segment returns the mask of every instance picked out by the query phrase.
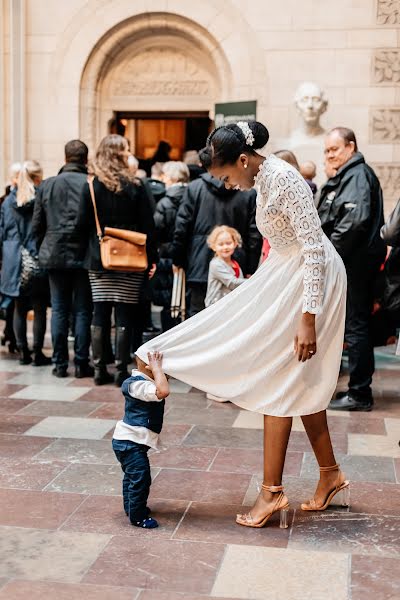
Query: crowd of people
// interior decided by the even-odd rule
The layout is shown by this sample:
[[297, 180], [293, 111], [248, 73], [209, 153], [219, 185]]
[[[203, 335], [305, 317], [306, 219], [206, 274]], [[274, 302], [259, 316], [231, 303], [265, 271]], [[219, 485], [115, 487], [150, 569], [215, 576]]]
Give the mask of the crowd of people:
[[[151, 303], [161, 306], [161, 331], [167, 331], [180, 321], [170, 313], [174, 273], [181, 267], [186, 274], [186, 315], [192, 317], [250, 277], [268, 256], [269, 243], [258, 231], [256, 223], [256, 191], [239, 189], [207, 172], [207, 157], [194, 151], [188, 152], [184, 162], [169, 160], [169, 144], [162, 142], [144, 171], [131, 152], [125, 136], [112, 133], [102, 140], [92, 161], [88, 165], [88, 148], [81, 140], [72, 140], [65, 145], [65, 163], [57, 175], [44, 180], [41, 166], [36, 160], [12, 165], [10, 172], [10, 187], [1, 205], [0, 232], [2, 263], [0, 290], [5, 327], [2, 341], [12, 353], [18, 351], [21, 364], [52, 365], [55, 377], [68, 377], [70, 335], [74, 340], [75, 377], [93, 377], [96, 386], [114, 381], [119, 387], [128, 376], [128, 367], [137, 348], [141, 345], [144, 331], [157, 333], [151, 318]], [[327, 135], [325, 148], [327, 181], [319, 191], [314, 183], [315, 165], [310, 160], [300, 165], [292, 152], [285, 150], [274, 153], [301, 173], [312, 191], [324, 231], [345, 263], [348, 281], [345, 347], [348, 354], [350, 377], [348, 391], [333, 397], [330, 408], [342, 410], [371, 410], [373, 403], [371, 385], [374, 368], [374, 332], [377, 328], [388, 340], [400, 325], [400, 303], [398, 257], [400, 241], [399, 228], [399, 206], [384, 226], [382, 192], [377, 178], [358, 149], [354, 132], [345, 128], [336, 128]], [[92, 178], [100, 225], [145, 233], [149, 269], [145, 272], [119, 272], [106, 270], [102, 265], [88, 177]], [[52, 358], [43, 353], [47, 310], [51, 306]], [[27, 314], [33, 309], [33, 348], [27, 346]], [[116, 373], [111, 375], [107, 366], [115, 363]], [[387, 244], [394, 247], [387, 257]]]

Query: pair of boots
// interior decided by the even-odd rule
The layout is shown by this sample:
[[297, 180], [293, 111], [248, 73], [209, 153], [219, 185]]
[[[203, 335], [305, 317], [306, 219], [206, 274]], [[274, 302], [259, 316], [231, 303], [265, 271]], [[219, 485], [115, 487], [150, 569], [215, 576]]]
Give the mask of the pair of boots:
[[115, 327], [115, 357], [116, 373], [114, 377], [107, 371], [107, 366], [109, 351], [109, 332], [104, 328], [100, 326], [91, 326], [91, 335], [94, 370], [94, 381], [95, 385], [102, 385], [114, 382], [116, 386], [120, 387], [125, 379], [129, 377], [127, 367], [131, 360], [130, 353], [130, 342], [131, 340], [130, 329], [126, 327]]
[[20, 355], [19, 363], [22, 365], [27, 365], [33, 363], [33, 366], [48, 366], [52, 364], [52, 358], [48, 357], [43, 354], [42, 350], [34, 347], [33, 352], [34, 357], [32, 361], [31, 352], [27, 346], [19, 347], [19, 351]]

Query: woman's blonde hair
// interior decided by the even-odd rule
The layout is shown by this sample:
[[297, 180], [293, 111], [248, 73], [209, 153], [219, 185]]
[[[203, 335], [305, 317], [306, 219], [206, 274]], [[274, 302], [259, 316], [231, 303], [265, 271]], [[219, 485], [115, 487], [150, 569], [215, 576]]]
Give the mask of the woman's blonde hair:
[[168, 177], [171, 181], [178, 183], [187, 183], [190, 178], [190, 174], [189, 170], [187, 166], [184, 162], [176, 161], [169, 161], [164, 163], [162, 167], [162, 173]]
[[32, 178], [42, 178], [43, 174], [43, 170], [39, 162], [34, 160], [26, 161], [22, 164], [18, 177], [17, 184], [17, 205], [22, 206], [35, 196], [35, 185]]
[[111, 192], [121, 192], [123, 181], [134, 181], [134, 176], [130, 170], [128, 162], [129, 149], [127, 140], [122, 136], [115, 134], [110, 134], [102, 139], [97, 149], [95, 158], [90, 166], [90, 172], [96, 176]]
[[218, 238], [222, 233], [226, 233], [230, 235], [238, 248], [242, 246], [242, 239], [240, 233], [235, 229], [225, 225], [215, 227], [207, 238], [207, 243], [210, 248], [214, 251]]

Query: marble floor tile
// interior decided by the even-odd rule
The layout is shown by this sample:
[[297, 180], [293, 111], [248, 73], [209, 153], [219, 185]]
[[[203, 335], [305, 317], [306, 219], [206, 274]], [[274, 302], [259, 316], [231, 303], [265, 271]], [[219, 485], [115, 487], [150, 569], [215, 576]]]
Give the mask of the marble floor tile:
[[[251, 449], [236, 449], [233, 453], [231, 449], [221, 448], [211, 466], [211, 471], [218, 471], [236, 473], [246, 473], [244, 474], [254, 473], [261, 474], [263, 467], [263, 457], [261, 449], [257, 450]], [[288, 452], [286, 456], [284, 475], [300, 475], [301, 465], [302, 465], [303, 453], [299, 452]]]
[[4, 457], [25, 458], [31, 457], [37, 454], [52, 442], [52, 439], [47, 437], [35, 438], [28, 438], [24, 436], [7, 434], [0, 434], [0, 458]]
[[150, 453], [150, 463], [157, 467], [178, 468], [200, 470], [207, 470], [210, 466], [217, 453], [217, 449], [213, 448], [204, 448], [198, 447], [194, 448], [188, 447], [171, 447], [159, 452]]
[[[109, 386], [102, 386], [89, 388], [85, 388], [86, 392], [78, 398], [81, 401], [87, 401], [92, 402], [107, 403], [116, 402], [120, 404], [123, 409], [124, 403], [124, 399], [122, 394], [120, 390], [114, 384]], [[69, 389], [73, 389], [77, 386], [71, 385]], [[76, 380], [79, 382], [82, 380]]]
[[137, 537], [133, 533], [132, 537], [115, 536], [89, 570], [82, 581], [92, 583], [125, 586], [131, 586], [150, 589], [177, 591], [188, 593], [208, 594], [210, 592], [224, 552], [224, 545], [161, 539], [149, 536], [140, 536], [140, 544]]
[[356, 555], [352, 557], [351, 578], [351, 596], [352, 600], [394, 600], [400, 597], [400, 559], [395, 559], [376, 557], [372, 558], [368, 557]]
[[248, 488], [251, 479], [250, 475], [197, 471], [162, 469], [151, 488], [151, 498], [164, 498], [162, 499], [174, 498], [182, 500], [190, 500], [202, 502], [208, 502], [237, 504], [241, 504]]
[[[123, 509], [123, 501], [121, 496], [88, 496], [77, 511], [61, 526], [61, 530], [92, 533], [105, 533], [115, 535], [135, 536], [138, 540], [142, 537], [147, 538], [149, 531], [132, 527]], [[159, 527], [151, 532], [151, 536], [170, 538], [188, 506], [188, 501], [170, 500], [153, 500], [149, 502], [153, 517], [159, 522]]]
[[[396, 482], [393, 459], [389, 457], [344, 455], [337, 453], [336, 458], [342, 469], [350, 481], [381, 482], [392, 483]], [[318, 474], [318, 469], [315, 458], [311, 453], [305, 453], [301, 474], [304, 477], [308, 477], [315, 478]]]
[[232, 426], [232, 427], [236, 428], [255, 429], [263, 429], [264, 425], [264, 415], [260, 413], [253, 412], [245, 410], [239, 410], [239, 412]]
[[137, 600], [139, 591], [134, 588], [124, 588], [104, 585], [102, 586], [83, 584], [74, 584], [53, 582], [11, 581], [0, 592], [0, 600], [33, 600], [41, 600], [55, 598], [61, 600]]
[[[211, 599], [211, 596], [197, 595], [190, 594], [177, 592], [162, 592], [154, 590], [142, 590], [139, 595], [137, 600], [206, 600]], [[229, 598], [225, 597], [213, 598], [213, 600], [240, 600], [237, 598]]]
[[387, 457], [400, 458], [400, 453], [399, 440], [392, 436], [372, 435], [350, 434], [348, 436], [348, 453], [349, 455], [381, 457]]
[[195, 426], [185, 439], [182, 445], [191, 446], [239, 448], [257, 448], [262, 449], [263, 439], [263, 432], [260, 430], [238, 428]]
[[69, 583], [79, 582], [110, 540], [110, 535], [77, 533], [8, 527], [0, 527], [0, 576], [26, 580], [52, 580]]
[[5, 365], [5, 360], [4, 362], [1, 358], [0, 360], [0, 384], [7, 381], [15, 376], [15, 371], [13, 370], [9, 370], [7, 371], [6, 369], [8, 362], [15, 364], [15, 361], [8, 361]]
[[90, 418], [101, 419], [108, 419], [119, 420], [123, 418], [124, 412], [124, 408], [123, 403], [112, 402], [100, 404], [100, 403], [85, 402], [81, 402], [82, 405], [87, 405], [91, 406], [95, 405], [97, 408], [90, 412]]
[[332, 599], [339, 600], [348, 600], [348, 589], [349, 559], [347, 555], [330, 552], [319, 552], [311, 551], [306, 553], [301, 551], [277, 548], [253, 547], [242, 545], [229, 545], [226, 552], [212, 591], [212, 596], [233, 596], [244, 599], [275, 600], [297, 600], [301, 599], [314, 600]]
[[192, 428], [192, 425], [175, 424], [171, 424], [165, 423], [162, 428], [161, 437], [164, 444], [168, 447], [173, 446], [180, 446]]
[[6, 458], [2, 457], [0, 460], [0, 487], [5, 488], [11, 488], [37, 490], [41, 490], [66, 468], [65, 463], [51, 461], [42, 461], [25, 458]]
[[187, 407], [178, 407], [172, 406], [166, 415], [165, 419], [165, 423], [187, 424], [222, 427], [231, 427], [236, 417], [236, 412], [228, 411], [230, 410], [224, 411], [218, 409], [208, 408], [193, 408], [189, 410]]
[[1, 383], [0, 386], [0, 398], [6, 398], [11, 396], [15, 393], [25, 389], [26, 385], [21, 385], [11, 384], [7, 382], [8, 383]]
[[82, 397], [89, 389], [85, 387], [74, 387], [51, 385], [38, 385], [35, 384], [27, 386], [23, 389], [11, 395], [12, 398], [36, 400], [65, 401], [73, 401]]
[[72, 381], [71, 377], [62, 378], [58, 378], [52, 375], [50, 367], [44, 371], [38, 372], [35, 370], [20, 373], [11, 378], [7, 380], [7, 383], [12, 384], [17, 384], [26, 386], [31, 385], [49, 385], [53, 387], [63, 386], [62, 387], [69, 385]]
[[13, 414], [17, 413], [21, 410], [30, 405], [33, 402], [29, 400], [20, 400], [5, 398], [0, 398], [0, 415]]
[[122, 472], [119, 464], [110, 465], [88, 464], [69, 464], [59, 476], [57, 477], [46, 487], [45, 491], [60, 492], [69, 492], [83, 494], [118, 495], [121, 494], [122, 478]]
[[[102, 405], [100, 403], [76, 401], [72, 402], [58, 401], [58, 402], [42, 400], [38, 400], [30, 403], [30, 404], [18, 412], [19, 415], [36, 415], [46, 417], [52, 416], [73, 417], [85, 417], [92, 413]], [[17, 400], [13, 400], [13, 402], [17, 402]]]
[[66, 461], [72, 463], [82, 463], [112, 465], [116, 465], [116, 458], [109, 440], [59, 439], [51, 441], [53, 442], [35, 457], [35, 459], [46, 461]]
[[194, 408], [205, 408], [210, 404], [206, 397], [205, 393], [194, 393], [190, 392], [188, 393], [171, 393], [168, 398], [167, 402], [169, 406], [179, 407]]
[[399, 442], [400, 438], [400, 418], [385, 418], [384, 421], [387, 433], [387, 435], [394, 438], [395, 439]]
[[0, 433], [9, 434], [22, 434], [26, 432], [26, 431], [42, 421], [43, 417], [32, 416], [28, 415], [2, 415], [0, 422]]
[[364, 434], [387, 435], [383, 418], [371, 418], [367, 412], [368, 417], [361, 413], [349, 413], [351, 417], [344, 417], [328, 418], [328, 424], [331, 433], [353, 433]]
[[264, 528], [250, 528], [238, 525], [235, 521], [237, 513], [245, 512], [250, 508], [239, 505], [193, 502], [190, 506], [172, 539], [199, 541], [206, 542], [278, 547], [286, 548], [290, 532], [290, 528], [284, 530], [279, 528], [279, 514], [273, 515]]
[[0, 525], [40, 529], [57, 529], [78, 507], [84, 499], [84, 496], [73, 494], [60, 494], [23, 490], [0, 489]]
[[169, 382], [169, 385], [171, 393], [189, 393], [192, 388], [193, 387], [185, 383], [172, 378], [171, 378]]
[[99, 439], [103, 438], [103, 436], [115, 426], [116, 421], [105, 419], [95, 419], [72, 417], [61, 417], [56, 416], [44, 418], [39, 424], [34, 426], [25, 432], [25, 436], [43, 436], [57, 438]]
[[397, 483], [400, 483], [400, 459], [394, 459], [394, 464], [396, 476], [396, 479]]
[[351, 512], [338, 511], [334, 512], [328, 511], [320, 513], [308, 513], [301, 511], [296, 511], [289, 544], [290, 549], [294, 548], [305, 551], [318, 550], [333, 551], [370, 556], [373, 562], [373, 556], [385, 556], [399, 559], [400, 553], [400, 517], [364, 514], [359, 514]]

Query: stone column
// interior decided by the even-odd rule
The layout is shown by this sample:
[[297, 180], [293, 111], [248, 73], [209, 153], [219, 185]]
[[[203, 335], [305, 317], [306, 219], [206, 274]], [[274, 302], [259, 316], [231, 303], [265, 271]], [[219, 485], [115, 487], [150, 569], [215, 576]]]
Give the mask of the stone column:
[[26, 140], [26, 87], [25, 64], [25, 0], [9, 0], [10, 28], [10, 84], [9, 88], [10, 92], [10, 157], [12, 162], [25, 160]]

